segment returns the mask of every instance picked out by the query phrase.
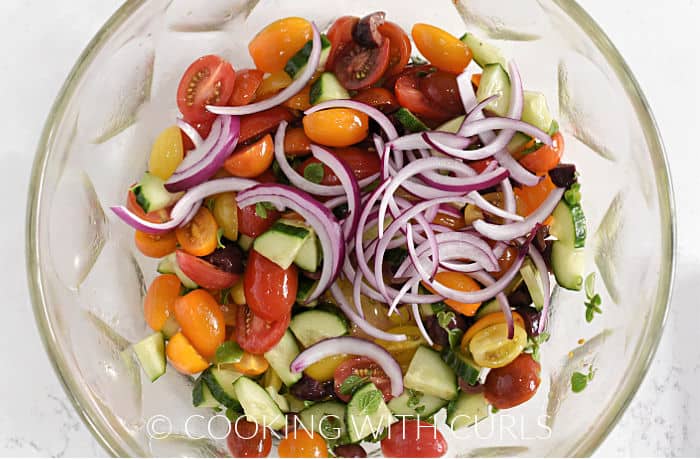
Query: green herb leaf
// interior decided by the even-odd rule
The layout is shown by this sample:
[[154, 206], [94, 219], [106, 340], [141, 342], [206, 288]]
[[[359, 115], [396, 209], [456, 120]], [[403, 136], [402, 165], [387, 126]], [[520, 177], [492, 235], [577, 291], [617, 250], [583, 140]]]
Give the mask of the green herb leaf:
[[574, 205], [580, 203], [581, 198], [580, 185], [579, 183], [574, 183], [570, 188], [565, 191], [564, 196], [564, 200], [570, 205]]
[[232, 408], [230, 407], [226, 409], [225, 415], [230, 421], [235, 422], [242, 414], [240, 407], [236, 408]]
[[220, 292], [220, 305], [224, 305], [228, 304], [228, 300], [231, 292], [231, 288], [225, 288], [227, 289], [222, 289]]
[[255, 214], [259, 217], [265, 219], [266, 219], [268, 215], [267, 212], [269, 210], [274, 210], [275, 206], [268, 202], [259, 202], [255, 204]]
[[494, 414], [498, 413], [500, 410], [497, 408], [492, 406], [491, 409], [491, 413]]
[[208, 198], [205, 201], [205, 207], [211, 212], [213, 212], [214, 206], [214, 199]]
[[382, 393], [378, 390], [374, 390], [363, 393], [358, 401], [358, 406], [361, 413], [370, 416], [374, 414], [378, 409], [382, 400]]
[[415, 55], [411, 57], [411, 64], [416, 65], [424, 65], [428, 63], [428, 62], [421, 57], [416, 55]]
[[586, 296], [588, 299], [592, 298], [595, 294], [595, 288], [596, 274], [595, 272], [591, 272], [585, 279], [585, 292]]
[[322, 419], [319, 425], [321, 434], [327, 441], [331, 441], [338, 440], [341, 424], [340, 420], [337, 416], [331, 415], [325, 415]]
[[311, 163], [304, 168], [303, 174], [305, 179], [314, 183], [319, 184], [323, 180], [324, 174], [324, 166], [320, 163]]
[[551, 137], [559, 131], [559, 125], [557, 121], [553, 119], [550, 126], [548, 133]]
[[449, 311], [440, 311], [436, 315], [439, 325], [449, 333], [450, 332], [449, 325], [454, 319], [455, 321], [455, 316], [454, 312]]
[[588, 375], [578, 372], [574, 372], [571, 377], [571, 388], [574, 393], [579, 393], [583, 391], [586, 387], [588, 383], [589, 379]]
[[236, 363], [240, 361], [243, 355], [243, 351], [238, 344], [234, 341], [226, 341], [217, 348], [215, 354], [214, 363], [219, 364]]
[[448, 332], [448, 340], [449, 344], [452, 349], [458, 348], [460, 344], [464, 333], [461, 329], [457, 328], [453, 329]]
[[[434, 314], [436, 314], [442, 311], [444, 311], [448, 308], [444, 302], [436, 302], [438, 303], [433, 303], [431, 304], [431, 308]], [[426, 292], [422, 292], [420, 293], [424, 293]]]
[[592, 322], [592, 321], [594, 317], [594, 310], [591, 308], [587, 308], [585, 314], [585, 319], [588, 323]]
[[595, 294], [590, 300], [590, 303], [594, 306], [599, 306], [601, 303], [601, 298], [599, 294]]
[[355, 375], [349, 375], [343, 382], [340, 386], [340, 393], [343, 395], [351, 395], [358, 389], [370, 381], [367, 377], [362, 377]]
[[225, 248], [225, 246], [222, 242], [221, 240], [223, 236], [223, 232], [224, 232], [223, 228], [219, 228], [217, 231], [217, 248]]
[[415, 408], [419, 405], [424, 394], [422, 392], [411, 389], [407, 389], [409, 398], [408, 399], [407, 406], [410, 408]]

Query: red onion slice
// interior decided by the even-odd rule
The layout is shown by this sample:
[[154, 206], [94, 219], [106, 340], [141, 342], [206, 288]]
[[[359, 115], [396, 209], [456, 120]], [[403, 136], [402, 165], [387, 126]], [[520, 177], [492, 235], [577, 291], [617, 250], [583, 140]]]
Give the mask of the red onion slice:
[[[512, 312], [506, 295], [502, 291], [495, 296], [505, 317], [508, 328], [508, 339], [512, 339], [514, 335], [514, 322]], [[488, 287], [494, 284], [495, 282], [494, 278], [488, 274], [482, 271], [473, 273], [471, 275], [475, 280]]]
[[[421, 334], [428, 344], [429, 346], [433, 346], [434, 342], [427, 331], [423, 322], [420, 309], [417, 303], [412, 303], [411, 306], [412, 314], [415, 322]], [[411, 293], [415, 295], [418, 291], [419, 281], [412, 284]]]
[[442, 143], [436, 139], [432, 132], [423, 132], [422, 135], [423, 140], [432, 148], [437, 151], [446, 155], [460, 159], [472, 161], [484, 159], [494, 155], [498, 150], [502, 148], [495, 144], [495, 142], [487, 146], [472, 150], [468, 150], [450, 147], [450, 146]]
[[350, 108], [364, 113], [377, 122], [384, 132], [389, 140], [397, 139], [398, 135], [396, 129], [387, 116], [377, 109], [364, 103], [348, 99], [338, 99], [324, 102], [313, 106], [305, 111], [304, 114], [307, 115], [323, 110], [331, 108]]
[[[431, 145], [427, 143], [423, 136], [424, 133], [414, 133], [403, 136], [389, 142], [389, 146], [395, 150], [431, 149]], [[430, 131], [431, 139], [451, 148], [464, 149], [474, 143], [474, 139], [443, 131]]]
[[183, 173], [201, 161], [214, 147], [222, 136], [226, 134], [225, 130], [230, 129], [230, 125], [225, 122], [229, 117], [217, 117], [213, 123], [208, 136], [201, 142], [200, 146], [189, 152], [187, 156], [183, 160], [176, 169], [175, 173]]
[[529, 249], [529, 255], [539, 273], [542, 284], [543, 292], [544, 296], [543, 305], [541, 312], [541, 316], [538, 327], [538, 333], [543, 333], [546, 328], [548, 318], [551, 299], [550, 289], [551, 291], [550, 283], [549, 272], [546, 264], [542, 256], [533, 243]]
[[522, 221], [525, 219], [523, 217], [515, 213], [509, 212], [499, 207], [492, 204], [476, 191], [472, 191], [467, 195], [472, 202], [472, 204], [487, 212], [500, 217], [513, 221]]
[[176, 124], [185, 134], [191, 141], [194, 146], [195, 150], [201, 146], [204, 141], [197, 130], [191, 125], [181, 118], [177, 118]]
[[439, 176], [440, 181], [435, 180], [434, 176], [427, 173], [423, 173], [419, 176], [424, 183], [438, 190], [448, 193], [453, 193], [464, 194], [492, 187], [506, 179], [510, 173], [504, 168], [498, 167], [490, 171], [485, 171], [477, 176], [456, 178], [456, 177]]

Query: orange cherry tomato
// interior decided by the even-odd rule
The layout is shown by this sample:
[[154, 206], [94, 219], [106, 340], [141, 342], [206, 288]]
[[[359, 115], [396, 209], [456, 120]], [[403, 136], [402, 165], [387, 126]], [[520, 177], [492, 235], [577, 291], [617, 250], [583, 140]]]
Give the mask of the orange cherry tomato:
[[470, 62], [472, 58], [471, 50], [462, 42], [457, 38], [445, 31], [437, 27], [430, 25], [421, 23], [417, 23], [413, 27], [411, 34], [415, 43], [422, 55], [426, 57], [431, 63], [440, 69], [451, 73], [458, 74], [462, 72]]
[[563, 137], [559, 131], [552, 136], [553, 142], [553, 146], [544, 145], [535, 151], [524, 156], [518, 161], [527, 169], [536, 174], [543, 175], [558, 165], [563, 154], [565, 145]]
[[411, 43], [409, 37], [400, 26], [392, 22], [386, 21], [377, 28], [380, 34], [389, 39], [390, 43], [389, 62], [389, 66], [385, 73], [385, 77], [389, 77], [400, 73], [406, 66], [410, 58], [411, 50]]
[[514, 190], [519, 206], [517, 209], [517, 213], [523, 216], [528, 216], [538, 209], [547, 197], [556, 187], [551, 180], [548, 174], [536, 185], [529, 187], [525, 186], [515, 187]]
[[304, 429], [296, 429], [287, 435], [278, 445], [278, 453], [281, 458], [324, 458], [328, 457], [328, 448], [326, 442], [321, 434], [313, 432], [309, 433]]
[[182, 332], [200, 354], [206, 358], [212, 357], [217, 349], [225, 340], [225, 322], [223, 314], [217, 301], [210, 293], [202, 289], [197, 289], [178, 299], [175, 303], [175, 316], [181, 327]]
[[[482, 289], [482, 287], [470, 277], [463, 273], [447, 271], [437, 272], [434, 278], [436, 282], [438, 282], [449, 288], [463, 292], [474, 292]], [[475, 315], [481, 303], [463, 303], [450, 299], [446, 299], [445, 304], [462, 314], [469, 316]], [[430, 287], [424, 284], [427, 289], [433, 291]]]
[[214, 217], [208, 209], [203, 206], [199, 210], [193, 219], [185, 225], [176, 229], [175, 233], [179, 244], [183, 250], [192, 255], [199, 256], [204, 256], [210, 254], [216, 249], [218, 241], [217, 234], [218, 226]]
[[[505, 315], [501, 312], [493, 312], [495, 313], [487, 314], [478, 320], [469, 328], [468, 328], [461, 341], [461, 347], [464, 352], [468, 352], [468, 345], [472, 338], [479, 332], [490, 326], [506, 322]], [[514, 324], [518, 325], [523, 328], [525, 328], [522, 316], [516, 312], [512, 312]]]
[[276, 21], [268, 25], [255, 36], [248, 46], [249, 52], [257, 68], [265, 72], [271, 73], [283, 70], [288, 60], [296, 54], [312, 37], [312, 28], [310, 23], [305, 19], [297, 17], [288, 17]]
[[509, 246], [505, 250], [501, 256], [498, 260], [499, 266], [499, 271], [490, 274], [497, 279], [503, 276], [507, 270], [511, 267], [517, 258], [518, 250], [514, 247]]
[[279, 106], [260, 112], [242, 116], [240, 123], [239, 145], [244, 143], [258, 136], [275, 130], [281, 121], [290, 121], [295, 118], [288, 109]]
[[256, 93], [255, 98], [258, 100], [263, 100], [276, 94], [290, 85], [293, 80], [284, 70], [282, 70], [270, 74], [264, 78]]
[[209, 367], [209, 362], [203, 358], [191, 344], [182, 332], [178, 332], [169, 339], [166, 346], [166, 355], [171, 364], [178, 372], [189, 375], [198, 373]]
[[235, 177], [253, 178], [258, 176], [270, 167], [274, 158], [274, 145], [271, 135], [267, 134], [260, 140], [252, 144], [237, 149], [224, 163], [224, 168]]
[[310, 98], [310, 93], [311, 85], [306, 85], [300, 92], [293, 96], [282, 104], [284, 106], [291, 109], [302, 111], [304, 111], [311, 107]]
[[261, 355], [253, 354], [245, 351], [242, 356], [240, 361], [232, 364], [234, 370], [242, 374], [250, 376], [257, 376], [265, 372], [269, 367], [268, 361]]
[[155, 331], [160, 331], [169, 317], [174, 314], [174, 304], [180, 294], [181, 283], [175, 274], [164, 274], [155, 278], [149, 287], [144, 300], [144, 318], [149, 327]]
[[285, 153], [288, 156], [302, 156], [310, 154], [310, 149], [311, 141], [305, 133], [303, 128], [293, 128], [287, 130], [284, 143]]
[[149, 257], [156, 258], [161, 258], [175, 251], [177, 240], [175, 233], [171, 231], [166, 233], [158, 234], [151, 234], [135, 230], [135, 243], [140, 252]]
[[355, 110], [343, 108], [335, 108], [324, 110], [307, 115], [303, 119], [303, 124], [305, 133], [312, 141], [323, 145], [339, 147], [350, 146], [363, 140], [367, 137], [369, 126], [368, 116]]
[[232, 93], [235, 79], [235, 72], [230, 63], [215, 55], [208, 55], [199, 58], [190, 65], [185, 72], [179, 84], [177, 92], [177, 105], [185, 120], [192, 123], [201, 122], [214, 119], [216, 115], [206, 110], [206, 105], [223, 105], [227, 103]]
[[256, 93], [263, 81], [264, 72], [256, 69], [245, 69], [237, 72], [235, 76], [234, 88], [228, 103], [231, 106], [240, 106], [250, 104], [255, 98]]

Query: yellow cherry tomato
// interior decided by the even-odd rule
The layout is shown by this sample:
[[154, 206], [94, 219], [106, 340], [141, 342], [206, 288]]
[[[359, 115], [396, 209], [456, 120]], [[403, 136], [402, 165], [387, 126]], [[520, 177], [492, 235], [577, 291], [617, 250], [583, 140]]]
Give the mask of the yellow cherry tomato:
[[[434, 280], [442, 284], [446, 287], [462, 292], [472, 292], [480, 290], [481, 286], [470, 277], [463, 273], [447, 271], [442, 271], [435, 275]], [[445, 303], [456, 311], [468, 316], [474, 316], [481, 303], [472, 303], [474, 304], [463, 303], [450, 299], [446, 299]], [[428, 285], [423, 284], [428, 290], [433, 291]]]
[[256, 93], [256, 100], [259, 101], [268, 98], [284, 89], [291, 84], [293, 80], [291, 78], [284, 70], [273, 73], [264, 78]]
[[527, 334], [523, 327], [518, 324], [515, 325], [513, 339], [508, 339], [508, 326], [504, 323], [499, 323], [485, 328], [474, 335], [469, 344], [469, 350], [476, 364], [483, 367], [494, 368], [499, 368], [507, 365], [520, 355], [527, 343]]
[[304, 117], [303, 122], [304, 131], [311, 141], [317, 143], [328, 146], [337, 147], [344, 147], [352, 145], [363, 140], [367, 137], [369, 124], [368, 117], [366, 114], [351, 109], [341, 108], [334, 108], [313, 113]]
[[388, 332], [395, 334], [405, 334], [407, 338], [405, 341], [395, 342], [397, 341], [387, 341], [376, 339], [375, 342], [384, 348], [394, 357], [401, 367], [404, 372], [407, 370], [414, 355], [420, 345], [425, 343], [418, 327], [411, 325], [404, 325], [389, 329]]
[[223, 235], [228, 239], [232, 241], [236, 241], [238, 237], [238, 223], [236, 195], [234, 192], [227, 192], [216, 196], [213, 201], [212, 212], [217, 224], [223, 231]]
[[348, 355], [340, 354], [327, 357], [311, 365], [304, 370], [305, 374], [317, 381], [327, 381], [333, 379], [335, 370], [340, 364], [349, 359]]
[[416, 45], [423, 56], [432, 64], [444, 71], [456, 74], [461, 73], [468, 65], [472, 58], [471, 50], [462, 42], [457, 38], [445, 31], [437, 27], [430, 25], [421, 23], [417, 23], [413, 27], [411, 34]]
[[276, 21], [268, 25], [255, 36], [248, 46], [249, 52], [257, 68], [265, 72], [271, 73], [283, 70], [288, 60], [296, 54], [312, 37], [312, 28], [310, 23], [305, 19], [297, 17], [288, 17]]
[[156, 139], [153, 145], [149, 159], [148, 168], [152, 174], [166, 181], [173, 173], [182, 161], [184, 156], [184, 150], [181, 132], [177, 126], [171, 126], [163, 131]]

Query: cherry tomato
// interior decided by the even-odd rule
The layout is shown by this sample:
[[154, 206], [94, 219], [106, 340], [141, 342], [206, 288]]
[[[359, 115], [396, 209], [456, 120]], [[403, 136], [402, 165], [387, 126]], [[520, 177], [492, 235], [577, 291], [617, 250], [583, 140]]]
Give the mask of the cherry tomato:
[[202, 206], [191, 221], [175, 230], [177, 240], [184, 251], [196, 256], [204, 256], [210, 254], [216, 249], [218, 242], [217, 234], [218, 226], [215, 219], [211, 213], [206, 207]]
[[279, 71], [275, 72], [268, 75], [264, 78], [255, 95], [256, 100], [264, 100], [276, 94], [291, 84], [293, 80], [283, 69]]
[[282, 105], [288, 108], [295, 110], [304, 111], [311, 107], [310, 98], [310, 94], [311, 84], [307, 84], [302, 90], [283, 103]]
[[432, 223], [450, 228], [454, 230], [458, 230], [466, 226], [464, 219], [461, 215], [459, 216], [448, 213], [438, 212], [434, 219]]
[[269, 455], [272, 445], [272, 434], [263, 427], [255, 423], [240, 419], [231, 423], [231, 430], [226, 440], [229, 451], [232, 457], [241, 458], [249, 457], [252, 458], [264, 458]]
[[[483, 330], [494, 325], [506, 323], [505, 315], [501, 312], [495, 312], [486, 315], [477, 320], [474, 324], [470, 326], [462, 337], [461, 346], [462, 351], [466, 354], [468, 354], [468, 345], [474, 336]], [[525, 327], [523, 317], [517, 312], [513, 312], [512, 316], [514, 324], [523, 328]]]
[[234, 371], [249, 376], [257, 376], [262, 374], [269, 368], [269, 364], [265, 357], [261, 355], [249, 353], [246, 350], [239, 361], [231, 365]]
[[210, 293], [202, 289], [197, 289], [178, 299], [175, 303], [175, 316], [181, 327], [182, 332], [200, 354], [206, 358], [213, 357], [217, 348], [225, 341], [225, 323], [223, 314], [218, 303]]
[[261, 139], [255, 143], [238, 148], [224, 163], [223, 167], [231, 174], [236, 177], [251, 178], [257, 177], [270, 167], [274, 158], [274, 147], [271, 135], [267, 134]]
[[495, 161], [495, 159], [490, 157], [483, 159], [469, 162], [469, 166], [473, 168], [478, 174], [480, 174], [489, 166], [491, 162]]
[[238, 217], [236, 195], [234, 192], [228, 192], [217, 195], [213, 200], [212, 213], [219, 227], [223, 232], [223, 236], [232, 241], [238, 240]]
[[500, 368], [492, 369], [486, 378], [484, 395], [491, 405], [498, 409], [505, 409], [514, 407], [527, 401], [534, 396], [540, 384], [540, 376], [541, 366], [528, 354], [522, 353], [512, 363]]
[[135, 244], [141, 253], [152, 258], [161, 258], [168, 255], [174, 251], [177, 245], [177, 238], [174, 231], [158, 234], [152, 234], [146, 233], [136, 230], [134, 238]]
[[255, 36], [248, 46], [249, 52], [257, 68], [265, 72], [270, 73], [283, 70], [288, 60], [296, 54], [312, 37], [312, 28], [310, 23], [305, 19], [297, 17], [288, 17], [276, 21], [268, 25]]
[[233, 91], [228, 103], [231, 106], [239, 106], [246, 105], [252, 102], [255, 98], [256, 93], [263, 81], [264, 72], [257, 69], [243, 69], [245, 70], [240, 70], [236, 73]]
[[304, 370], [304, 373], [315, 380], [321, 382], [333, 380], [336, 368], [350, 357], [344, 354], [339, 354], [337, 355], [333, 355], [323, 359], [311, 365]]
[[494, 277], [499, 280], [505, 273], [514, 263], [518, 253], [518, 250], [514, 247], [508, 246], [498, 260], [499, 266], [499, 271], [490, 273]]
[[368, 377], [371, 382], [382, 392], [384, 400], [387, 402], [393, 398], [391, 394], [391, 383], [389, 378], [379, 365], [374, 361], [365, 357], [354, 357], [344, 362], [337, 367], [334, 374], [335, 394], [343, 401], [347, 402], [351, 399], [351, 394], [343, 394], [340, 390], [342, 384], [349, 376], [354, 375], [361, 377]]
[[411, 43], [409, 38], [402, 28], [393, 22], [386, 21], [378, 27], [378, 31], [390, 41], [389, 64], [384, 76], [387, 77], [400, 73], [407, 65], [411, 54]]
[[177, 126], [171, 126], [162, 131], [153, 144], [149, 158], [148, 169], [150, 173], [164, 180], [168, 180], [182, 161], [184, 156], [183, 142], [180, 130]]
[[[449, 288], [462, 292], [473, 292], [481, 290], [481, 286], [469, 276], [463, 273], [448, 271], [441, 271], [434, 276], [434, 280]], [[468, 304], [459, 302], [451, 299], [446, 299], [445, 303], [459, 313], [469, 316], [474, 316], [481, 303]], [[427, 289], [433, 291], [430, 287], [424, 284]]]
[[304, 131], [311, 141], [327, 146], [340, 147], [350, 146], [363, 140], [367, 137], [369, 126], [368, 116], [361, 112], [352, 109], [342, 108], [330, 108], [332, 109], [323, 110], [304, 116], [303, 121]]
[[328, 57], [325, 68], [328, 72], [334, 69], [336, 59], [343, 48], [349, 44], [353, 43], [353, 30], [359, 21], [359, 18], [354, 16], [344, 16], [337, 19], [328, 30], [327, 37], [331, 44], [331, 50]]
[[399, 73], [390, 77], [387, 77], [383, 85], [386, 88], [392, 91], [394, 90], [396, 82], [401, 76], [411, 75], [415, 75], [421, 77], [438, 70], [436, 67], [429, 64], [421, 64], [419, 65], [409, 64]]
[[166, 350], [166, 355], [171, 364], [178, 372], [189, 375], [198, 373], [209, 367], [209, 362], [202, 357], [182, 332], [178, 332], [167, 341]]
[[477, 365], [488, 368], [500, 368], [512, 362], [523, 350], [527, 344], [527, 333], [523, 327], [518, 324], [514, 324], [514, 335], [512, 339], [508, 339], [508, 327], [506, 323], [499, 323], [488, 327], [476, 333], [469, 343], [469, 348], [470, 354]]
[[[214, 119], [204, 121], [195, 123], [190, 123], [195, 129], [204, 140], [209, 134], [211, 130]], [[181, 131], [183, 146], [185, 153], [194, 148], [194, 144], [187, 134]]]
[[268, 169], [258, 176], [254, 179], [261, 183], [276, 183], [278, 179], [271, 167], [269, 168]]
[[240, 127], [239, 144], [244, 143], [262, 134], [268, 133], [275, 130], [281, 121], [291, 121], [294, 117], [286, 108], [277, 106], [261, 112], [242, 116], [240, 122]]
[[247, 303], [254, 313], [263, 319], [269, 321], [278, 320], [282, 317], [289, 314], [296, 297], [298, 282], [298, 275], [296, 266], [292, 264], [288, 269], [282, 269], [276, 264], [254, 250], [251, 250], [249, 256], [244, 276], [244, 290]]
[[328, 457], [328, 450], [326, 442], [321, 434], [314, 432], [310, 433], [303, 429], [296, 429], [288, 434], [278, 445], [278, 453], [281, 458], [324, 458]]
[[181, 250], [177, 250], [176, 254], [176, 258], [178, 265], [185, 275], [201, 287], [211, 289], [222, 289], [229, 288], [236, 284], [241, 275], [223, 271], [212, 264], [202, 259], [189, 254]]
[[552, 136], [553, 142], [553, 146], [544, 145], [535, 151], [524, 156], [518, 161], [527, 169], [534, 173], [543, 175], [558, 165], [563, 154], [565, 145], [563, 137], [559, 131]]
[[206, 105], [224, 105], [228, 102], [234, 87], [235, 73], [231, 64], [215, 55], [208, 55], [199, 58], [187, 68], [180, 82], [177, 93], [177, 101], [178, 107], [184, 118], [189, 122], [194, 123], [212, 120], [217, 116], [205, 110]]
[[303, 128], [293, 128], [287, 130], [285, 137], [284, 144], [285, 154], [288, 156], [302, 156], [310, 154], [310, 147], [311, 141], [305, 133]]
[[[357, 179], [360, 180], [368, 177], [380, 171], [381, 163], [377, 154], [361, 148], [353, 147], [347, 147], [345, 148], [338, 148], [331, 150], [333, 154], [348, 165]], [[324, 165], [324, 175], [321, 184], [326, 185], [340, 185], [340, 182], [336, 174], [326, 165]], [[309, 158], [298, 167], [298, 171], [302, 174], [306, 167], [311, 164], [320, 163], [319, 159], [313, 158]]]
[[389, 333], [406, 335], [407, 339], [403, 341], [387, 341], [375, 339], [375, 342], [387, 350], [395, 359], [399, 364], [404, 372], [406, 372], [419, 346], [425, 343], [420, 330], [415, 325], [401, 325], [403, 326], [394, 327], [388, 330]]
[[238, 208], [238, 218], [239, 232], [247, 236], [254, 238], [268, 230], [280, 216], [280, 213], [275, 209], [266, 209], [266, 217], [264, 218], [258, 215], [256, 211], [256, 205], [252, 205], [241, 208]]
[[518, 215], [527, 216], [536, 211], [549, 195], [556, 187], [547, 174], [538, 184], [529, 187], [525, 186], [515, 187], [514, 190], [519, 205], [517, 209]]
[[414, 74], [406, 74], [401, 76], [396, 80], [395, 87], [395, 93], [400, 105], [406, 108], [418, 116], [427, 118], [437, 121], [442, 121], [450, 118], [424, 94], [420, 89], [420, 77]]
[[140, 218], [155, 223], [162, 223], [169, 220], [169, 213], [167, 209], [162, 209], [146, 213], [138, 203], [134, 192], [130, 188], [127, 197], [126, 207], [130, 211], [135, 214]]
[[251, 310], [247, 305], [238, 306], [235, 331], [235, 339], [242, 349], [253, 354], [263, 354], [275, 346], [281, 339], [289, 325], [291, 318], [291, 314], [287, 314], [276, 321], [270, 322], [266, 321], [255, 314]]
[[381, 446], [382, 452], [385, 457], [398, 457], [438, 458], [445, 455], [447, 451], [447, 443], [441, 432], [434, 425], [424, 421], [414, 420], [408, 420], [404, 419], [391, 425], [389, 429], [389, 433], [387, 437], [381, 441]]
[[372, 88], [361, 89], [353, 98], [354, 100], [365, 103], [378, 109], [385, 113], [392, 113], [400, 108], [400, 107], [396, 98], [391, 91], [381, 87], [370, 87]]
[[338, 55], [335, 59], [334, 72], [342, 85], [346, 88], [351, 90], [355, 90], [368, 87], [378, 82], [387, 69], [389, 64], [390, 56], [390, 41], [385, 39], [381, 46], [377, 48], [365, 48], [355, 43], [346, 45], [340, 50]]
[[149, 327], [156, 331], [160, 331], [169, 317], [174, 315], [174, 304], [180, 293], [181, 283], [175, 274], [164, 274], [155, 278], [149, 287], [144, 300], [144, 317]]
[[426, 24], [418, 23], [413, 26], [411, 34], [416, 45], [423, 56], [440, 69], [455, 74], [459, 74], [465, 69], [472, 59], [472, 55], [471, 51], [462, 41], [445, 31], [437, 27]]
[[430, 101], [437, 105], [439, 109], [443, 111], [443, 116], [450, 118], [456, 117], [464, 113], [464, 109], [460, 97], [455, 75], [442, 71], [428, 73], [425, 77], [419, 79], [419, 88], [426, 96]]

